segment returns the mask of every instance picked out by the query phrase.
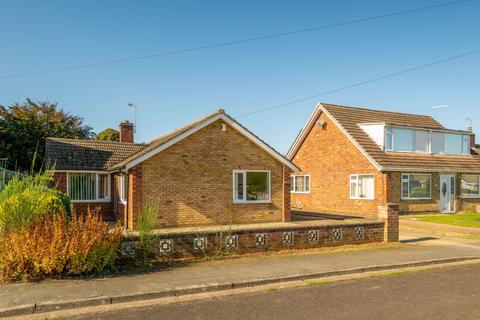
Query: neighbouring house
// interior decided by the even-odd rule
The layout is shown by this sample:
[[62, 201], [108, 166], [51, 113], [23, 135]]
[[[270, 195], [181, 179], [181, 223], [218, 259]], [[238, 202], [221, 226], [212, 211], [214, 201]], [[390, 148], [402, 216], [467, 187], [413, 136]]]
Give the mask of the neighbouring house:
[[290, 174], [299, 171], [296, 166], [224, 112], [220, 110], [208, 116], [159, 138], [147, 144], [134, 144], [134, 126], [128, 122], [120, 123], [120, 142], [94, 141], [48, 138], [46, 142], [46, 158], [49, 165], [54, 166], [55, 185], [70, 196], [74, 212], [82, 213], [89, 209], [100, 211], [106, 220], [120, 221], [128, 229], [136, 229], [138, 216], [145, 210], [155, 210], [158, 227], [178, 227], [290, 221]]
[[436, 212], [451, 213], [461, 211], [475, 211], [480, 203], [480, 161], [479, 150], [475, 144], [475, 136], [471, 129], [466, 131], [452, 130], [446, 128], [430, 116], [382, 111], [321, 103], [317, 106], [291, 147], [287, 155], [288, 159], [301, 168], [301, 172], [294, 173], [291, 178], [291, 207], [306, 211], [372, 215], [377, 214], [378, 206], [387, 203], [399, 203], [401, 213], [423, 212]]

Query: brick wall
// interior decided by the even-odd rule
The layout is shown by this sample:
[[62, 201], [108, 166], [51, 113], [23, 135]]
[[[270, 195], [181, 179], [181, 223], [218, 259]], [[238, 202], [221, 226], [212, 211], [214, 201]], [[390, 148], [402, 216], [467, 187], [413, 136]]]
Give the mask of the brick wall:
[[[301, 168], [303, 174], [310, 174], [311, 191], [307, 194], [298, 194], [292, 193], [291, 198], [292, 208], [310, 211], [353, 214], [358, 215], [377, 215], [378, 205], [386, 202], [387, 176], [378, 171], [363, 155], [341, 130], [324, 114], [319, 117], [326, 122], [326, 126], [314, 125], [294, 159], [294, 163]], [[350, 200], [350, 191], [349, 180], [351, 174], [374, 174], [375, 186], [375, 200]]]
[[[155, 209], [158, 215], [158, 227], [188, 226], [239, 223], [276, 222], [283, 221], [288, 214], [288, 192], [283, 188], [286, 180], [284, 173], [283, 165], [262, 149], [232, 128], [227, 125], [227, 131], [221, 131], [221, 120], [211, 124], [142, 163], [141, 174], [141, 186], [142, 192], [141, 203], [137, 208], [147, 205]], [[271, 204], [233, 204], [233, 173], [234, 169], [243, 170], [271, 170]]]

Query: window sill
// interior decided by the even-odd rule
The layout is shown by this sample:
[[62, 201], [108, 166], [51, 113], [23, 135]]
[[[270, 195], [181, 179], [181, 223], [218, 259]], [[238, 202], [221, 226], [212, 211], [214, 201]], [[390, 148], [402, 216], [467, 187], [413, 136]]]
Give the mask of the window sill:
[[354, 198], [350, 197], [350, 200], [366, 200], [371, 201], [376, 199], [374, 198]]
[[460, 198], [465, 199], [480, 199], [480, 195], [461, 195]]
[[427, 200], [432, 200], [431, 196], [430, 198], [401, 198], [401, 200], [408, 201]]
[[233, 204], [270, 204], [273, 202], [270, 200], [261, 200], [257, 201], [233, 201]]
[[108, 203], [112, 201], [109, 199], [101, 199], [99, 200], [71, 200], [70, 203], [74, 204], [79, 203], [77, 204], [86, 203]]
[[291, 191], [292, 194], [310, 194], [310, 191], [306, 192]]

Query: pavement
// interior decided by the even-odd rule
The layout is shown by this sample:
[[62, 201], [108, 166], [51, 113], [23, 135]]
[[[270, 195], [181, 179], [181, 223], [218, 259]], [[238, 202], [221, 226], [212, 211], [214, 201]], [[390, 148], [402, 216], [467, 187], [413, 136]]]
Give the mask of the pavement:
[[90, 306], [160, 298], [170, 296], [178, 296], [202, 292], [224, 290], [272, 283], [324, 277], [329, 276], [399, 268], [480, 258], [480, 240], [476, 240], [452, 237], [445, 230], [445, 235], [435, 233], [432, 237], [428, 230], [432, 233], [437, 230], [437, 224], [425, 223], [412, 227], [411, 218], [401, 218], [401, 239], [404, 245], [393, 247], [347, 251], [343, 252], [301, 251], [294, 255], [271, 255], [261, 258], [244, 258], [195, 264], [143, 274], [103, 278], [64, 280], [49, 280], [33, 283], [14, 283], [0, 286], [0, 316], [7, 316], [36, 313]]

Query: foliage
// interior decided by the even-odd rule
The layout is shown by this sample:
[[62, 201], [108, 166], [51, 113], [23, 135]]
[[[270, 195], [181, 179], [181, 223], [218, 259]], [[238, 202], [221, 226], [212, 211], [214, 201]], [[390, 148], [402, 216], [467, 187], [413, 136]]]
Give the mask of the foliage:
[[91, 139], [95, 137], [91, 127], [83, 124], [83, 119], [78, 116], [69, 114], [58, 108], [57, 104], [46, 102], [35, 102], [28, 99], [23, 103], [16, 103], [10, 106], [6, 107], [0, 105], [0, 156], [8, 158], [7, 165], [8, 169], [23, 171], [25, 172], [29, 170], [36, 152], [38, 151], [35, 170], [38, 170], [43, 163], [44, 157], [44, 147], [46, 137], [74, 138], [81, 139]]
[[66, 195], [55, 189], [49, 188], [49, 184], [53, 180], [51, 175], [45, 172], [23, 176], [15, 176], [0, 192], [0, 231], [7, 229], [20, 227], [30, 223], [47, 214], [54, 215], [69, 215], [70, 211], [70, 203], [69, 199]]
[[140, 252], [142, 259], [143, 264], [146, 264], [150, 257], [153, 256], [154, 244], [154, 230], [156, 226], [156, 211], [152, 207], [146, 206], [139, 214], [137, 222], [138, 223], [139, 237]]
[[480, 228], [480, 213], [457, 213], [459, 214], [438, 215], [434, 215], [419, 217], [418, 220], [426, 222], [431, 222], [438, 223], [447, 224], [466, 227]]
[[119, 132], [116, 130], [111, 128], [107, 128], [99, 133], [96, 138], [96, 140], [107, 141], [113, 141], [118, 142], [119, 140]]
[[117, 227], [113, 230], [103, 222], [98, 214], [90, 212], [84, 216], [74, 217], [69, 221], [64, 215], [45, 215], [29, 225], [10, 230], [0, 235], [0, 281], [28, 280], [37, 279], [47, 276], [66, 275], [78, 275], [99, 272], [114, 266], [120, 244], [121, 234], [121, 228]]

